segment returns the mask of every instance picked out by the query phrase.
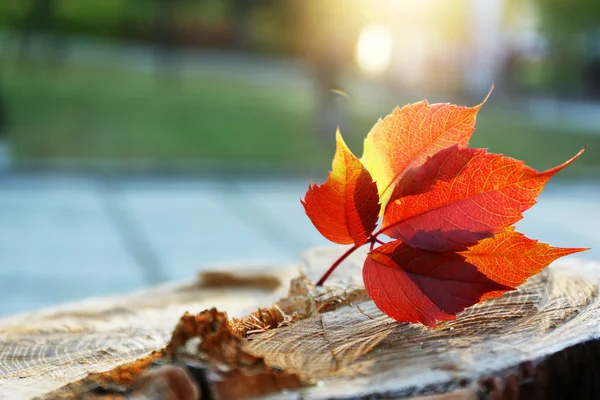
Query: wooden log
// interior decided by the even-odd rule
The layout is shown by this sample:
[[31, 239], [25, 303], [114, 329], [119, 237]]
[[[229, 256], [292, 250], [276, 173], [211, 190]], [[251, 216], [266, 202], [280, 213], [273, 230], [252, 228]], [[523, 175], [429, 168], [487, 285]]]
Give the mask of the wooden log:
[[287, 399], [368, 398], [407, 398], [464, 399], [487, 398], [497, 399], [600, 398], [600, 318], [600, 305], [597, 294], [600, 287], [600, 263], [569, 259], [558, 262], [530, 280], [517, 291], [470, 308], [459, 314], [456, 321], [443, 322], [433, 329], [417, 324], [396, 323], [382, 314], [368, 298], [361, 284], [360, 271], [364, 254], [357, 254], [341, 265], [324, 289], [310, 286], [344, 248], [316, 248], [303, 255], [300, 271], [306, 279], [296, 280], [288, 297], [286, 283], [298, 273], [295, 267], [274, 267], [264, 270], [202, 275], [198, 282], [162, 287], [127, 296], [95, 301], [0, 320], [0, 397], [17, 398], [43, 395], [84, 377], [87, 373], [107, 370], [165, 346], [175, 324], [184, 311], [196, 312], [214, 306], [238, 318], [283, 296], [278, 304], [288, 312], [290, 307], [297, 307], [302, 318], [294, 323], [246, 336], [243, 340], [244, 350], [280, 370], [299, 373], [305, 387], [270, 396]]
[[197, 281], [165, 285], [124, 296], [101, 299], [94, 299], [75, 304], [15, 316], [0, 320], [0, 398], [16, 399], [40, 396], [83, 378], [89, 373], [105, 371], [134, 360], [162, 347], [167, 343], [178, 320], [185, 312], [196, 313], [216, 305], [229, 312], [231, 316], [241, 317], [255, 310], [259, 305], [270, 304], [286, 294], [287, 289], [284, 284], [297, 274], [296, 266], [280, 266], [264, 269], [248, 266], [238, 266], [233, 273], [226, 270], [208, 272], [200, 275]]

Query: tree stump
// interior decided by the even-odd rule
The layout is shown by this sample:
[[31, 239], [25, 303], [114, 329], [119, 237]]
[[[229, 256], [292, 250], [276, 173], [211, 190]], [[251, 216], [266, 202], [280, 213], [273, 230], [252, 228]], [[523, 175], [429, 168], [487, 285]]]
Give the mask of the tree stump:
[[[597, 294], [600, 286], [600, 263], [582, 261], [572, 258], [557, 262], [530, 280], [518, 290], [468, 309], [458, 315], [456, 320], [441, 323], [435, 328], [394, 322], [377, 309], [364, 290], [360, 274], [364, 253], [355, 255], [341, 265], [323, 288], [294, 284], [288, 294], [288, 282], [299, 273], [295, 266], [276, 266], [260, 270], [247, 268], [203, 273], [196, 282], [164, 286], [121, 297], [88, 301], [77, 304], [0, 320], [0, 398], [42, 397], [48, 394], [78, 396], [76, 386], [66, 384], [83, 379], [88, 373], [105, 371], [161, 348], [167, 343], [175, 325], [185, 311], [195, 313], [213, 306], [228, 312], [230, 317], [243, 317], [259, 307], [268, 306], [280, 298], [282, 307], [298, 304], [308, 305], [297, 321], [257, 333], [247, 332], [241, 340], [244, 351], [261, 359], [272, 368], [298, 374], [303, 383], [303, 387], [278, 393], [262, 393], [271, 398], [298, 399], [413, 398], [424, 396], [435, 399], [493, 399], [600, 398], [600, 340], [600, 305]], [[300, 269], [304, 282], [314, 282], [344, 248], [314, 248], [303, 255]]]

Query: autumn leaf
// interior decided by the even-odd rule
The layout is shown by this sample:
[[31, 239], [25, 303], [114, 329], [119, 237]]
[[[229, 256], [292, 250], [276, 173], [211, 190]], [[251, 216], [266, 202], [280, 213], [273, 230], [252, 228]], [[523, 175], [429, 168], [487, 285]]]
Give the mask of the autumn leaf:
[[534, 205], [544, 186], [552, 176], [575, 160], [583, 150], [568, 161], [547, 171], [539, 172], [514, 159], [496, 154], [491, 154], [482, 149], [459, 148], [455, 145], [439, 152], [431, 157], [421, 166], [413, 169], [403, 176], [394, 190], [392, 199], [385, 211], [382, 230], [384, 234], [403, 241], [414, 247], [432, 251], [452, 251], [463, 250], [519, 221], [522, 217], [522, 212]]
[[463, 256], [454, 252], [434, 252], [413, 248], [399, 241], [394, 241], [383, 245], [369, 253], [363, 268], [363, 277], [366, 289], [378, 308], [397, 321], [412, 322], [420, 322], [428, 326], [435, 326], [437, 320], [453, 320], [458, 312], [480, 301], [486, 293], [510, 290], [514, 288], [493, 281], [483, 274]]
[[[486, 101], [488, 97], [477, 107], [467, 107], [444, 103], [430, 105], [426, 100], [395, 109], [392, 113], [376, 123], [367, 136], [364, 142], [364, 152], [361, 160], [376, 182], [382, 206], [382, 213], [391, 195], [395, 183], [406, 171], [423, 163], [430, 156], [441, 150], [456, 144], [462, 147], [466, 147], [474, 131], [477, 113]], [[488, 98], [493, 89], [492, 85]]]
[[[571, 254], [588, 250], [584, 248], [557, 248], [528, 238], [521, 233], [515, 231], [513, 226], [498, 234], [492, 238], [486, 239], [471, 247], [466, 251], [457, 253], [465, 257], [467, 262], [477, 267], [478, 270], [491, 279], [504, 285], [516, 287], [522, 284], [530, 277], [538, 273], [556, 259]], [[490, 292], [483, 297], [486, 298], [499, 297], [502, 292]]]
[[[302, 204], [315, 227], [329, 240], [342, 244], [353, 244], [326, 272], [316, 284], [321, 286], [333, 271], [360, 246], [369, 243], [371, 248], [363, 266], [363, 276], [366, 289], [377, 306], [396, 321], [417, 322], [434, 327], [437, 321], [454, 319], [457, 313], [478, 302], [495, 297], [520, 285], [560, 257], [585, 250], [581, 248], [556, 248], [527, 238], [511, 226], [522, 218], [522, 213], [534, 205], [537, 197], [551, 177], [577, 159], [584, 149], [563, 164], [543, 172], [530, 168], [522, 162], [502, 155], [489, 153], [484, 149], [470, 149], [466, 147], [474, 128], [477, 113], [481, 105], [472, 108], [446, 104], [429, 104], [424, 101], [399, 108], [375, 125], [365, 139], [363, 156], [360, 161], [348, 150], [338, 130], [336, 137], [336, 152], [328, 179], [323, 185], [310, 185]], [[378, 237], [383, 234], [395, 239], [387, 244]], [[379, 216], [383, 216], [382, 228], [375, 230]]]
[[349, 244], [353, 243], [358, 246], [366, 243], [368, 238], [375, 228], [378, 220], [379, 204], [376, 185], [373, 181], [370, 174], [360, 161], [348, 149], [338, 129], [336, 136], [336, 153], [332, 165], [332, 169], [326, 182], [322, 185], [310, 185], [302, 203], [308, 216], [322, 235], [333, 242], [341, 244]]

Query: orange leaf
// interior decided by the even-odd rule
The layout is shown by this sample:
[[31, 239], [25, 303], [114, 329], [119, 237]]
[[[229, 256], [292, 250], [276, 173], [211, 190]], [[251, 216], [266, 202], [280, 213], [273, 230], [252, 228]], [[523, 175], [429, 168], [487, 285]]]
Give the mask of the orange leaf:
[[[390, 197], [394, 185], [403, 174], [411, 168], [421, 165], [430, 156], [445, 148], [457, 144], [461, 147], [466, 147], [475, 129], [476, 115], [488, 97], [477, 107], [467, 107], [444, 103], [429, 105], [426, 100], [395, 109], [392, 113], [376, 123], [368, 134], [364, 142], [364, 152], [361, 160], [376, 181], [382, 206], [381, 215]], [[493, 89], [493, 85], [488, 96]]]
[[310, 186], [302, 203], [308, 216], [321, 234], [331, 241], [341, 244], [349, 244], [353, 243], [359, 246], [365, 243], [375, 227], [378, 219], [378, 213], [380, 208], [376, 185], [373, 181], [370, 174], [359, 160], [348, 149], [338, 129], [336, 136], [336, 153], [332, 165], [332, 169], [327, 180], [324, 184]]
[[363, 268], [363, 279], [368, 293], [379, 309], [395, 320], [405, 322], [420, 322], [428, 326], [435, 326], [437, 320], [454, 320], [456, 314], [465, 308], [477, 303], [488, 293], [493, 292], [512, 290], [513, 288], [493, 281], [480, 272], [461, 255], [453, 252], [438, 253], [413, 248], [399, 241], [394, 241], [383, 245], [369, 253]]
[[[505, 285], [515, 287], [521, 285], [530, 277], [538, 273], [558, 258], [571, 254], [587, 250], [583, 248], [557, 248], [528, 238], [521, 233], [514, 231], [514, 227], [510, 227], [504, 231], [495, 235], [495, 237], [483, 240], [466, 251], [458, 253], [465, 257], [466, 261], [476, 266], [478, 270], [491, 279]], [[486, 294], [485, 298], [499, 297], [502, 292], [493, 292]]]
[[[367, 243], [382, 245], [369, 253], [363, 268], [364, 283], [371, 298], [382, 311], [398, 321], [418, 322], [435, 327], [436, 321], [454, 319], [458, 312], [482, 300], [499, 296], [504, 292], [513, 289], [560, 257], [584, 250], [555, 248], [527, 238], [510, 226], [522, 218], [522, 213], [535, 204], [538, 195], [551, 177], [579, 157], [584, 148], [570, 160], [550, 170], [540, 172], [526, 166], [520, 161], [480, 149], [466, 148], [474, 127], [477, 113], [482, 105], [471, 108], [445, 104], [430, 105], [424, 101], [395, 109], [393, 113], [377, 123], [366, 138], [362, 162], [350, 152], [337, 131], [337, 149], [330, 175], [324, 185], [311, 185], [302, 203], [312, 222], [325, 237], [335, 242], [354, 245], [338, 258], [317, 282], [320, 286], [340, 264], [359, 247]], [[382, 233], [398, 240], [383, 244], [377, 237]], [[383, 215], [383, 227], [373, 234], [379, 215]]]
[[571, 163], [582, 153], [583, 149], [570, 160], [559, 166], [540, 173], [520, 161], [500, 155], [487, 153], [484, 149], [459, 149], [456, 145], [439, 152], [430, 158], [421, 166], [413, 169], [403, 176], [396, 186], [392, 197], [394, 201], [389, 203], [385, 211], [382, 231], [389, 236], [403, 241], [414, 247], [432, 251], [461, 251], [494, 234], [502, 231], [522, 218], [522, 212], [530, 208], [548, 180], [556, 173]]

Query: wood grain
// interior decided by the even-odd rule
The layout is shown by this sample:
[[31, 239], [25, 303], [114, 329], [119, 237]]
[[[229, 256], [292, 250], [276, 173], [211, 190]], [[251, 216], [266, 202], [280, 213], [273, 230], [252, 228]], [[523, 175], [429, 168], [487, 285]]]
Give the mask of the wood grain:
[[[491, 399], [600, 398], [600, 308], [600, 264], [570, 258], [556, 263], [514, 292], [466, 310], [454, 321], [442, 323], [434, 329], [415, 324], [399, 324], [384, 316], [366, 296], [360, 277], [363, 254], [358, 254], [341, 265], [325, 288], [310, 288], [305, 294], [292, 287], [292, 295], [305, 296], [314, 306], [308, 317], [293, 324], [246, 337], [245, 350], [265, 359], [269, 365], [300, 373], [308, 387], [271, 397], [288, 399], [371, 398], [405, 398], [413, 396], [442, 399]], [[184, 311], [196, 312], [214, 306], [229, 312], [231, 317], [245, 315], [259, 306], [267, 306], [288, 292], [287, 282], [298, 273], [297, 267], [273, 267], [261, 271], [245, 272], [246, 278], [232, 279], [227, 285], [194, 283], [168, 286], [117, 298], [91, 301], [66, 307], [0, 320], [0, 398], [18, 398], [38, 396], [81, 378], [89, 371], [101, 371], [132, 360], [166, 344], [173, 327]], [[315, 248], [302, 256], [300, 272], [314, 282], [344, 248]], [[255, 275], [269, 275], [271, 284], [261, 286]]]
[[[124, 363], [132, 361], [164, 346], [167, 342], [180, 317], [187, 311], [196, 313], [217, 304], [231, 316], [243, 317], [260, 305], [269, 304], [286, 294], [288, 281], [298, 273], [295, 266], [276, 266], [264, 268], [239, 265], [234, 268], [208, 272], [205, 277], [202, 273], [196, 281], [166, 285], [123, 296], [91, 300], [75, 304], [15, 316], [0, 320], [0, 399], [18, 399], [39, 396], [85, 377], [88, 373], [106, 371]], [[273, 282], [280, 282], [279, 287]]]

